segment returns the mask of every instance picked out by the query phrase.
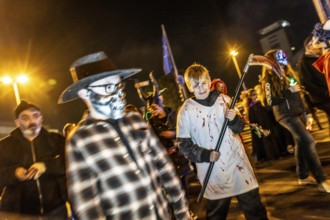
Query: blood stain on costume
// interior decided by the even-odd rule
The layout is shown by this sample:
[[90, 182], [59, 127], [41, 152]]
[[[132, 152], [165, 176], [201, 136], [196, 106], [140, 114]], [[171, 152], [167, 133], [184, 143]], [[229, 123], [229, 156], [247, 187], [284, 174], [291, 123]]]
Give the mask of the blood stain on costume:
[[238, 165], [236, 166], [240, 172], [243, 170], [243, 167], [242, 167]]
[[245, 181], [249, 186], [249, 184], [248, 180], [245, 180]]
[[202, 128], [203, 127], [205, 127], [205, 118], [203, 118]]

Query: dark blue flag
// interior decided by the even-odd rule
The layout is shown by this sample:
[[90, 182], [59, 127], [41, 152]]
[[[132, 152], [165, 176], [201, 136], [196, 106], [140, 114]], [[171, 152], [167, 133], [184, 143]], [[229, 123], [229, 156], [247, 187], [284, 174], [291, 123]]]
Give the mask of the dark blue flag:
[[163, 56], [163, 66], [164, 72], [166, 75], [171, 73], [173, 70], [173, 63], [171, 58], [171, 54], [170, 47], [166, 34], [165, 30], [163, 28], [162, 34], [162, 38]]

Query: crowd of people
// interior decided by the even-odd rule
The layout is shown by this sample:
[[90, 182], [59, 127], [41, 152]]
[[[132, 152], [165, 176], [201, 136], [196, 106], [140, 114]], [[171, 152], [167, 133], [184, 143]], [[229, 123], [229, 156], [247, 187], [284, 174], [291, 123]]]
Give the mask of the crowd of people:
[[[186, 85], [193, 96], [184, 101], [179, 110], [165, 106], [157, 82], [151, 72], [150, 79], [154, 90], [146, 96], [136, 84], [138, 95], [145, 103], [144, 113], [125, 101], [124, 80], [140, 72], [142, 69], [117, 69], [107, 55], [103, 52], [89, 54], [74, 61], [70, 67], [73, 83], [65, 89], [59, 98], [59, 105], [80, 98], [85, 104], [87, 109], [78, 123], [69, 123], [64, 126], [62, 134], [47, 131], [43, 126], [42, 110], [36, 105], [23, 100], [14, 110], [16, 129], [0, 141], [0, 209], [2, 213], [58, 219], [195, 219], [199, 218], [190, 210], [187, 197], [189, 193], [189, 174], [196, 175], [201, 185], [205, 185], [206, 219], [226, 219], [232, 197], [236, 197], [246, 219], [268, 219], [266, 209], [260, 198], [259, 187], [252, 163], [275, 160], [287, 155], [295, 154], [298, 185], [315, 184], [321, 192], [330, 193], [330, 183], [323, 169], [315, 147], [315, 141], [309, 129], [308, 116], [315, 107], [326, 113], [330, 122], [330, 111], [328, 55], [328, 40], [323, 34], [330, 25], [326, 23], [304, 42], [305, 52], [298, 63], [296, 70], [290, 64], [284, 51], [280, 49], [269, 50], [264, 55], [274, 68], [263, 67], [260, 84], [242, 93], [243, 109], [229, 108], [232, 99], [227, 95], [227, 84], [220, 79], [211, 79], [208, 69], [203, 65], [194, 63], [185, 70], [184, 77]], [[246, 125], [251, 128], [253, 161], [249, 158], [241, 133]], [[206, 179], [210, 164], [214, 165], [212, 174]], [[216, 146], [222, 131], [224, 135], [220, 146]]]

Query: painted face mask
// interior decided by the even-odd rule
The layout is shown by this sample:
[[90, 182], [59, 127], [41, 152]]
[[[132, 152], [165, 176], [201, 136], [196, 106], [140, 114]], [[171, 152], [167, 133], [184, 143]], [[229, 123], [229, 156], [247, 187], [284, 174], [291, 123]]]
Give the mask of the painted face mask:
[[107, 118], [115, 119], [119, 119], [123, 117], [125, 113], [125, 107], [126, 103], [125, 98], [125, 94], [123, 91], [125, 84], [123, 83], [119, 83], [117, 84], [109, 84], [93, 86], [89, 86], [88, 89], [91, 104], [92, 104], [93, 108], [97, 113], [102, 115], [106, 117]]
[[282, 50], [278, 50], [277, 52], [276, 50], [275, 56], [278, 63], [283, 66], [287, 66], [288, 64], [287, 57], [284, 51]]

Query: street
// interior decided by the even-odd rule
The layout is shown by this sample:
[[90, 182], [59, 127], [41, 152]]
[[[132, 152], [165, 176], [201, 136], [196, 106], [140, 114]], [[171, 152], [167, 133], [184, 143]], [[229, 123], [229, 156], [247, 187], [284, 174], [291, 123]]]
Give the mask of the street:
[[[285, 219], [296, 219], [303, 220], [307, 219], [320, 220], [330, 219], [330, 194], [319, 192], [316, 185], [302, 186], [298, 185], [295, 169], [295, 157], [291, 155], [278, 160], [271, 161], [267, 166], [255, 168], [255, 172], [259, 183], [259, 188], [262, 200], [265, 205], [268, 212], [268, 216], [270, 220]], [[328, 122], [325, 114], [321, 111], [317, 111], [317, 116], [323, 129], [319, 129], [314, 120], [312, 133], [316, 142], [316, 147], [325, 172], [330, 179], [330, 143]], [[200, 187], [196, 180], [191, 183], [191, 194], [189, 197], [190, 207], [194, 213], [198, 215], [198, 219], [205, 219], [205, 200], [197, 204], [197, 198], [199, 193]], [[227, 220], [236, 220], [245, 219], [243, 214], [237, 204], [237, 200], [233, 197], [231, 204]], [[251, 136], [249, 131], [245, 129], [243, 137], [248, 149], [248, 153], [251, 154]]]

